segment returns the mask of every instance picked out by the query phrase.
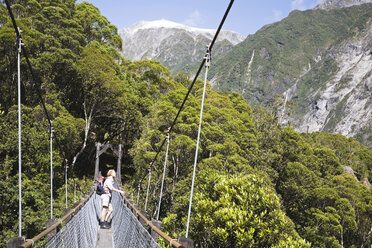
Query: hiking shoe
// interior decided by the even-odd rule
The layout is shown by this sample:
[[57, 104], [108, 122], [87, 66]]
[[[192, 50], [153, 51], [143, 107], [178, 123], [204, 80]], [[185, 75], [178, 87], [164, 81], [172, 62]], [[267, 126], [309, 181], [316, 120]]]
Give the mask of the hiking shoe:
[[111, 228], [109, 224], [105, 221], [106, 222], [103, 222], [102, 226], [101, 224], [101, 229], [110, 229]]

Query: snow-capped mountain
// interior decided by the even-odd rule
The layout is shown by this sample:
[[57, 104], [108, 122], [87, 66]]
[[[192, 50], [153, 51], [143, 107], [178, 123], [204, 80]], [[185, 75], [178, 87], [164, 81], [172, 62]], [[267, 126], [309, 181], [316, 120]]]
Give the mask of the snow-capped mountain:
[[[151, 59], [158, 60], [174, 72], [187, 65], [200, 60], [204, 55], [207, 45], [211, 42], [216, 30], [196, 28], [173, 22], [166, 20], [158, 20], [149, 22], [145, 21], [141, 21], [128, 28], [120, 29], [119, 33], [123, 40], [123, 50], [122, 54], [126, 59], [133, 60]], [[235, 32], [221, 30], [213, 51], [213, 55], [221, 54], [232, 49], [233, 46], [244, 40], [243, 36]]]
[[348, 7], [356, 5], [359, 5], [367, 3], [372, 3], [372, 0], [325, 0], [323, 1], [314, 7], [314, 9], [327, 9], [327, 10], [339, 8]]

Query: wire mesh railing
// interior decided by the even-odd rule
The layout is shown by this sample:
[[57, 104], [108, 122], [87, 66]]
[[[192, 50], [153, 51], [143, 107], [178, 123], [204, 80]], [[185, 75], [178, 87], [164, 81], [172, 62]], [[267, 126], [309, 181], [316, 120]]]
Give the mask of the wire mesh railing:
[[[33, 247], [36, 242], [40, 242], [43, 243], [47, 235], [51, 235], [52, 232], [58, 230], [59, 227], [61, 229], [42, 246], [47, 247], [78, 247], [76, 246], [63, 246], [67, 241], [67, 236], [69, 239], [76, 238], [72, 236], [70, 238], [68, 235], [62, 233], [71, 233], [72, 228], [76, 232], [80, 232], [72, 227], [78, 222], [89, 224], [93, 228], [98, 228], [98, 219], [97, 215], [100, 211], [101, 205], [100, 197], [95, 195], [95, 187], [93, 186], [89, 192], [76, 206], [71, 209], [60, 219], [54, 221], [55, 223], [45, 230], [36, 236], [31, 239], [27, 239], [27, 241], [18, 247], [28, 248], [26, 247]], [[47, 244], [54, 239], [58, 239], [59, 235], [66, 235], [61, 246], [56, 245], [54, 246]], [[89, 240], [97, 240], [93, 236], [98, 234], [96, 230], [94, 235], [89, 234], [86, 242], [92, 242]], [[81, 229], [85, 229], [82, 226]], [[82, 235], [81, 233], [78, 235]]]
[[51, 248], [60, 247], [62, 248], [95, 247], [97, 242], [98, 226], [98, 222], [101, 205], [101, 198], [94, 192], [88, 201], [72, 218], [66, 225], [61, 228], [58, 233], [49, 240], [43, 247], [46, 248]]
[[155, 248], [160, 247], [151, 236], [150, 234], [139, 221], [131, 211], [124, 203], [119, 194], [115, 192], [113, 192], [112, 204], [114, 209], [112, 223], [112, 230], [113, 236], [114, 248], [134, 247], [143, 248]]
[[[153, 222], [148, 220], [146, 217], [146, 211], [140, 211], [126, 195], [119, 197], [120, 201], [120, 205], [123, 205], [129, 216], [135, 220], [136, 225], [143, 223], [144, 224], [142, 225], [147, 227], [145, 228], [141, 229], [138, 225], [138, 230], [144, 230], [146, 231], [146, 229], [151, 230], [151, 238], [153, 232], [155, 237], [157, 235], [161, 237], [162, 237], [165, 242], [169, 242], [170, 247], [182, 248], [183, 247], [193, 247], [191, 246], [185, 246], [178, 241], [180, 240], [176, 239], [173, 239], [165, 233], [160, 230]], [[122, 190], [122, 186], [117, 182], [119, 181], [115, 180], [116, 185]], [[181, 237], [179, 239], [183, 239], [186, 243], [189, 241], [182, 238]], [[119, 247], [132, 247], [130, 246], [116, 246]], [[151, 246], [138, 246], [141, 247], [153, 247]], [[150, 233], [145, 234], [150, 236]], [[154, 247], [158, 247], [160, 246], [156, 246]], [[137, 246], [132, 246], [135, 247]]]
[[[54, 224], [33, 238], [28, 240], [19, 247], [25, 248], [34, 246], [37, 241], [39, 243], [38, 247], [52, 248], [57, 247], [65, 248], [96, 247], [98, 238], [99, 220], [101, 209], [101, 197], [96, 194], [94, 185], [84, 199], [80, 202], [65, 215], [61, 219], [55, 220]], [[150, 229], [167, 241], [174, 247], [183, 247], [177, 240], [173, 239], [164, 233], [150, 221], [125, 197], [116, 192], [112, 192], [112, 203], [114, 209], [112, 219], [113, 248], [129, 247], [138, 248], [144, 247], [149, 248], [156, 248], [160, 247], [156, 242], [149, 232]], [[44, 241], [52, 232], [58, 230], [54, 236], [48, 238], [48, 241]], [[121, 186], [116, 180], [116, 185]]]

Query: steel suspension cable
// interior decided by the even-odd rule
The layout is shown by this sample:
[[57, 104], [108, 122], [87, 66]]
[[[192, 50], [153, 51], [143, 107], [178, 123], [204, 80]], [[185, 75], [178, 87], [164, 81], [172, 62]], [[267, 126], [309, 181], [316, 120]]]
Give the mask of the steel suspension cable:
[[150, 185], [151, 177], [152, 168], [152, 164], [151, 162], [149, 169], [149, 175], [147, 189], [146, 193], [145, 206], [145, 211], [147, 211], [147, 207], [148, 197]]
[[137, 200], [136, 204], [138, 205], [139, 204], [139, 200], [140, 192], [141, 185], [139, 182], [138, 187]]
[[53, 126], [51, 126], [50, 133], [50, 183], [51, 181], [50, 185], [51, 195], [50, 194], [51, 208], [51, 219], [53, 219], [53, 142], [52, 144], [54, 129], [53, 131]]
[[[206, 61], [206, 57], [203, 57], [203, 59], [195, 76], [182, 103], [175, 118], [170, 127], [168, 132], [169, 134], [171, 133], [184, 106], [198, 77]], [[208, 51], [210, 54], [215, 43], [229, 13], [234, 2], [234, 0], [231, 0], [220, 23], [218, 28], [208, 48]], [[162, 142], [158, 149], [158, 150], [154, 158], [150, 163], [149, 176], [150, 177], [152, 166], [155, 162], [165, 143], [167, 139], [166, 137]], [[148, 193], [147, 191], [146, 198], [146, 203], [145, 205], [147, 206], [148, 197]], [[147, 188], [149, 189], [149, 184], [148, 184]], [[150, 179], [149, 181], [148, 183], [150, 183]]]
[[19, 192], [19, 237], [23, 236], [22, 235], [22, 175], [21, 177], [22, 171], [21, 142], [21, 79], [20, 62], [20, 58], [22, 47], [22, 39], [19, 31], [19, 35], [17, 35], [17, 68], [18, 90], [18, 156], [19, 166], [18, 170], [19, 174], [18, 178]]
[[162, 196], [164, 183], [165, 178], [166, 170], [168, 155], [170, 139], [170, 135], [168, 132], [167, 137], [167, 145], [165, 158], [163, 172], [161, 188], [159, 199], [159, 203], [158, 207], [157, 216], [156, 220], [159, 220], [159, 216], [161, 207]]
[[[53, 123], [51, 119], [48, 111], [45, 104], [41, 91], [41, 80], [38, 76], [37, 78], [36, 75], [29, 59], [28, 53], [26, 47], [22, 43], [21, 48], [23, 53], [26, 60], [27, 65], [31, 74], [38, 97], [44, 111], [44, 113], [49, 123], [49, 130], [53, 130]], [[17, 37], [17, 41], [21, 36], [21, 31], [18, 27], [8, 0], [4, 0], [10, 17]], [[66, 179], [67, 177], [67, 167], [68, 169], [67, 163], [66, 154], [60, 143], [56, 132], [54, 132], [54, 137], [56, 141], [56, 143], [62, 153], [64, 160], [63, 158], [63, 163], [65, 163], [66, 171]], [[67, 207], [67, 183], [66, 184], [66, 209]], [[19, 106], [19, 111], [20, 109], [20, 100], [18, 104]], [[19, 194], [21, 198], [21, 188]], [[21, 181], [22, 180], [20, 178], [19, 181]], [[18, 170], [21, 172], [21, 169]], [[20, 208], [20, 213], [21, 211], [21, 207]], [[21, 186], [21, 182], [19, 183]], [[66, 181], [67, 182], [67, 178]], [[21, 206], [21, 202], [20, 205]]]
[[195, 179], [196, 167], [198, 159], [198, 153], [200, 138], [202, 119], [203, 111], [205, 96], [207, 79], [208, 73], [208, 69], [210, 65], [210, 54], [208, 51], [205, 57], [206, 59], [206, 64], [205, 68], [206, 68], [204, 83], [202, 98], [202, 100], [200, 112], [199, 126], [198, 128], [197, 141], [195, 155], [193, 171], [190, 198], [188, 212], [187, 224], [186, 229], [186, 233], [185, 237], [188, 238], [189, 225], [191, 213], [191, 209], [193, 196], [194, 185]]
[[[52, 121], [50, 117], [50, 115], [47, 109], [40, 89], [41, 87], [41, 81], [36, 75], [29, 59], [28, 52], [25, 46], [23, 44], [22, 46], [22, 51], [26, 60], [31, 76], [34, 82], [34, 86], [35, 86], [38, 97], [43, 109], [50, 126], [50, 130], [52, 127]], [[18, 27], [8, 0], [4, 0], [10, 17], [17, 37], [21, 37], [21, 32], [19, 28]], [[59, 140], [55, 132], [54, 137], [56, 140], [58, 148], [59, 147], [61, 147]], [[66, 156], [64, 151], [62, 148], [62, 152], [65, 158], [66, 158]]]

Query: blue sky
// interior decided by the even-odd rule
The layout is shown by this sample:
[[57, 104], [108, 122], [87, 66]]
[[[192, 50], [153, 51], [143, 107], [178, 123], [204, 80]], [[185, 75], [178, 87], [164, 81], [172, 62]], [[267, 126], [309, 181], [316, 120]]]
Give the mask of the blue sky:
[[[217, 28], [230, 1], [231, 0], [133, 0], [129, 1], [123, 0], [86, 0], [100, 9], [102, 15], [106, 16], [108, 20], [120, 29], [128, 27], [141, 20], [149, 21], [165, 19], [195, 27], [213, 29]], [[294, 9], [303, 10], [311, 8], [322, 0], [235, 0], [232, 8], [223, 28], [224, 29], [238, 32], [245, 36], [254, 33], [264, 25], [278, 21], [284, 18]], [[81, 0], [76, 1], [81, 3]]]

